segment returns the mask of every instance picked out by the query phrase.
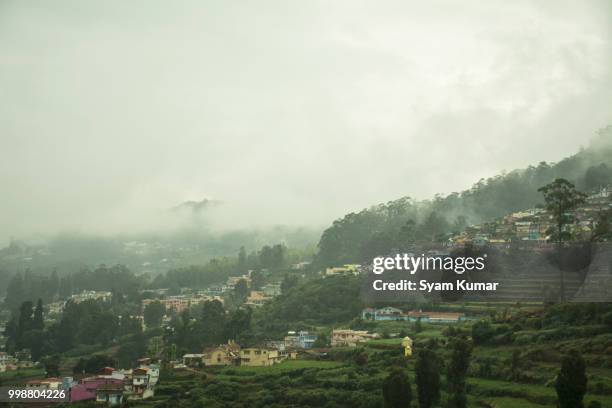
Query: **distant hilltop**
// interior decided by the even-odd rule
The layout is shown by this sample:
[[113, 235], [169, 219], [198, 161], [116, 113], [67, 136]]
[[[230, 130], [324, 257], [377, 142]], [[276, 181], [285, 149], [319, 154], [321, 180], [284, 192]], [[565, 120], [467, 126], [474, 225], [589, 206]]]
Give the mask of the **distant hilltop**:
[[176, 212], [190, 212], [194, 214], [198, 214], [202, 212], [211, 208], [217, 207], [223, 203], [218, 200], [214, 200], [205, 198], [200, 201], [196, 201], [192, 200], [186, 201], [176, 206], [171, 208], [171, 211]]

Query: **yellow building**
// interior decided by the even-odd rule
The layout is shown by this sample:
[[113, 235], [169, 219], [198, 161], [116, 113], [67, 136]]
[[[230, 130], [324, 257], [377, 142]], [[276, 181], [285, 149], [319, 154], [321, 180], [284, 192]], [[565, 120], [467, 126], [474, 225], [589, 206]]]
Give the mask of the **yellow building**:
[[261, 306], [266, 302], [272, 299], [272, 297], [268, 296], [265, 295], [263, 291], [251, 291], [249, 296], [246, 298], [245, 305], [250, 306], [254, 306], [256, 307]]
[[246, 348], [240, 350], [240, 364], [244, 366], [269, 366], [273, 365], [282, 361], [282, 357], [277, 349], [267, 348]]
[[209, 348], [204, 350], [202, 358], [202, 361], [205, 366], [216, 366], [237, 364], [240, 357], [240, 346], [231, 339], [227, 344], [221, 345], [217, 347]]
[[404, 348], [404, 353], [405, 357], [411, 357], [413, 352], [412, 348], [413, 344], [413, 340], [409, 337], [404, 337], [401, 344]]
[[325, 276], [344, 275], [359, 275], [360, 273], [361, 265], [357, 264], [347, 264], [337, 267], [328, 267], [325, 272]]

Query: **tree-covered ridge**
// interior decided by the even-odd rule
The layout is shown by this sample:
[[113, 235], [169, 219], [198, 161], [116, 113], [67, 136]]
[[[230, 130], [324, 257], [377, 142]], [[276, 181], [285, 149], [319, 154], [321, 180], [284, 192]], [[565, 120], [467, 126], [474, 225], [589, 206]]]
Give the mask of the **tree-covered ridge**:
[[461, 231], [466, 225], [500, 217], [506, 214], [535, 206], [542, 203], [542, 195], [537, 189], [558, 178], [566, 179], [582, 191], [591, 191], [603, 185], [612, 184], [612, 126], [599, 132], [599, 138], [593, 141], [590, 146], [567, 158], [555, 163], [542, 162], [537, 165], [480, 180], [467, 190], [436, 197], [432, 200], [420, 201], [405, 197], [345, 215], [324, 231], [318, 245], [317, 265], [328, 266], [356, 262], [366, 259], [379, 248], [402, 247], [405, 242], [415, 239], [429, 241], [441, 234]]
[[254, 326], [259, 337], [263, 339], [267, 337], [281, 336], [289, 330], [347, 322], [357, 316], [363, 307], [359, 294], [360, 288], [360, 281], [358, 277], [350, 276], [336, 276], [323, 279], [311, 279], [296, 285], [285, 291], [279, 296], [255, 311], [254, 318], [255, 322]]
[[15, 273], [9, 281], [4, 304], [9, 310], [16, 310], [23, 301], [41, 299], [46, 303], [61, 299], [67, 299], [73, 294], [86, 290], [93, 290], [112, 291], [117, 297], [126, 296], [134, 298], [138, 296], [138, 290], [147, 283], [146, 279], [137, 276], [124, 265], [100, 265], [94, 269], [83, 268], [76, 273], [61, 275], [55, 268], [49, 276], [27, 269], [24, 273]]

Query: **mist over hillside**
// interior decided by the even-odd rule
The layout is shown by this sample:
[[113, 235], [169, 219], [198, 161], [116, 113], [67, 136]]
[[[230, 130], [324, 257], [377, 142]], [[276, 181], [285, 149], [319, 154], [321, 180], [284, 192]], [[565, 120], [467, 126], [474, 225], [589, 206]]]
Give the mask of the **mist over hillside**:
[[38, 1], [0, 0], [0, 297], [0, 383], [8, 392], [8, 405], [50, 405], [49, 398], [71, 408], [111, 407], [190, 408], [438, 408], [612, 408], [612, 1], [437, 0], [429, 1], [324, 1], [74, 0]]
[[14, 273], [32, 269], [38, 273], [48, 274], [55, 270], [62, 274], [75, 272], [85, 267], [94, 267], [101, 264], [113, 265], [122, 263], [135, 273], [147, 273], [158, 274], [171, 269], [190, 265], [203, 264], [216, 257], [235, 256], [242, 246], [251, 252], [271, 243], [283, 243], [288, 246], [298, 248], [314, 247], [320, 235], [321, 229], [306, 227], [271, 226], [266, 228], [217, 231], [198, 228], [197, 222], [192, 228], [177, 229], [170, 233], [148, 233], [117, 235], [101, 235], [77, 233], [63, 233], [43, 238], [23, 240], [12, 240], [8, 246], [0, 250], [0, 286]]
[[119, 234], [98, 234], [91, 232], [70, 232], [11, 241], [10, 245], [0, 251], [0, 268], [10, 273], [31, 268], [46, 273], [56, 268], [66, 272], [75, 271], [84, 266], [94, 266], [100, 264], [124, 264], [137, 273], [160, 273], [176, 267], [204, 263], [213, 257], [234, 256], [242, 245], [252, 251], [265, 245], [281, 242], [290, 247], [301, 248], [312, 246], [318, 242], [319, 250], [317, 261], [323, 265], [338, 264], [356, 259], [366, 247], [382, 245], [409, 220], [423, 224], [434, 213], [437, 218], [438, 228], [453, 230], [501, 216], [510, 212], [533, 207], [541, 202], [541, 195], [536, 189], [558, 177], [567, 178], [581, 190], [588, 191], [612, 182], [612, 126], [599, 131], [589, 145], [573, 155], [553, 163], [542, 162], [477, 181], [470, 189], [445, 195], [438, 195], [428, 200], [417, 200], [410, 197], [410, 186], [406, 186], [406, 196], [356, 212], [352, 212], [335, 221], [321, 234], [322, 228], [318, 226], [271, 226], [267, 227], [223, 228], [223, 219], [231, 216], [233, 209], [228, 203], [211, 199], [185, 201], [160, 212], [160, 219], [168, 220], [168, 227], [156, 230], [154, 225], [149, 231]]
[[531, 208], [542, 203], [542, 195], [537, 189], [557, 178], [564, 178], [576, 185], [579, 190], [590, 192], [612, 183], [612, 126], [599, 131], [589, 145], [575, 154], [552, 163], [541, 162], [522, 169], [517, 169], [477, 181], [470, 189], [445, 195], [437, 195], [432, 199], [419, 201], [407, 196], [348, 214], [337, 220], [324, 231], [318, 245], [317, 261], [321, 266], [336, 265], [366, 258], [372, 254], [396, 244], [405, 229], [415, 230], [419, 233], [435, 235], [459, 231], [471, 224], [477, 224], [519, 210]]

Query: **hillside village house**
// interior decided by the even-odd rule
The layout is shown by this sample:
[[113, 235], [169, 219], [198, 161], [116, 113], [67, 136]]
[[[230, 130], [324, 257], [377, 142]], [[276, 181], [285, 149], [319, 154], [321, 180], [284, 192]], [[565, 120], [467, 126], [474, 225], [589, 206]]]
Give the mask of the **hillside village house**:
[[229, 277], [227, 281], [227, 286], [229, 290], [234, 289], [236, 285], [240, 280], [244, 280], [249, 288], [250, 286], [251, 288], [251, 282], [250, 271], [249, 274], [247, 274], [239, 276], [235, 276]]
[[261, 289], [263, 292], [265, 296], [272, 297], [279, 296], [281, 293], [281, 284], [279, 283], [269, 283], [271, 284], [264, 285]]
[[[124, 382], [122, 378], [117, 378], [106, 376], [83, 378], [79, 383], [73, 384], [70, 390], [70, 402], [75, 402], [93, 400], [100, 402], [104, 402], [108, 405], [118, 405], [121, 403], [123, 396]], [[104, 386], [108, 386], [107, 391], [105, 391]]]
[[421, 319], [422, 321], [435, 324], [438, 323], [457, 323], [467, 319], [465, 314], [456, 312], [427, 312], [425, 317]]
[[362, 319], [367, 320], [374, 320], [378, 321], [389, 320], [408, 320], [407, 317], [402, 310], [396, 308], [390, 307], [385, 307], [380, 309], [367, 308], [362, 311]]
[[[523, 242], [537, 243], [541, 245], [550, 239], [550, 231], [554, 226], [552, 215], [543, 208], [532, 208], [511, 213], [501, 218], [479, 225], [468, 226], [465, 231], [450, 238], [449, 243], [453, 245], [463, 245], [471, 242], [476, 245], [497, 244], [505, 245], [510, 242], [517, 240]], [[566, 226], [566, 231], [573, 233], [584, 238], [588, 238], [599, 213], [604, 210], [612, 208], [612, 186], [605, 186], [598, 191], [588, 196], [583, 204], [578, 207], [573, 213], [576, 222]]]
[[287, 356], [282, 356], [279, 350], [272, 348], [263, 347], [259, 348], [246, 348], [240, 350], [240, 366], [270, 366], [280, 362]]
[[173, 312], [180, 313], [188, 309], [193, 306], [209, 301], [213, 301], [215, 300], [223, 303], [223, 298], [216, 296], [185, 295], [178, 295], [174, 296], [170, 296], [162, 299], [142, 299], [142, 311], [148, 305], [154, 302], [159, 302], [165, 306], [167, 313]]
[[75, 303], [78, 303], [90, 300], [109, 301], [112, 297], [112, 293], [108, 291], [82, 291], [81, 293], [77, 294], [71, 296], [70, 300]]
[[150, 367], [140, 367], [134, 369], [131, 374], [132, 382], [131, 392], [127, 393], [128, 399], [145, 399], [154, 396], [154, 385], [157, 383], [159, 375], [159, 371], [153, 372]]
[[295, 351], [286, 349], [283, 344], [277, 344], [259, 347], [241, 348], [239, 344], [231, 340], [227, 344], [223, 344], [216, 347], [212, 347], [205, 349], [201, 354], [186, 354], [182, 357], [184, 366], [198, 367], [202, 366], [227, 366], [231, 365], [252, 366], [269, 366], [280, 362], [288, 358], [293, 359], [297, 358], [297, 354]]
[[300, 331], [296, 333], [295, 331], [290, 331], [287, 336], [284, 337], [284, 346], [289, 349], [293, 348], [310, 349], [318, 337], [316, 334], [306, 331]]
[[203, 351], [202, 358], [202, 363], [206, 366], [215, 366], [238, 365], [240, 362], [240, 345], [231, 340], [228, 343], [215, 347], [208, 348]]
[[366, 331], [353, 330], [345, 329], [332, 329], [331, 346], [336, 347], [344, 346], [355, 347], [358, 343], [362, 343], [371, 340], [376, 339], [380, 337], [379, 335], [374, 333], [370, 333]]
[[35, 363], [31, 359], [31, 353], [29, 349], [24, 349], [15, 352], [14, 355], [10, 355], [5, 352], [0, 352], [0, 372], [17, 370], [25, 368], [31, 368], [35, 366]]
[[25, 388], [32, 389], [56, 390], [61, 389], [63, 384], [63, 380], [59, 378], [51, 377], [53, 378], [47, 378], [39, 380], [30, 380], [25, 383]]
[[266, 302], [272, 299], [272, 297], [268, 296], [265, 295], [263, 291], [256, 291], [252, 290], [246, 299], [244, 305], [247, 306], [257, 307], [261, 306]]
[[202, 353], [191, 353], [183, 355], [182, 361], [185, 366], [190, 367], [199, 367], [202, 365], [203, 361], [204, 354]]
[[295, 347], [293, 342], [287, 342], [284, 340], [272, 340], [264, 342], [265, 347], [270, 348], [277, 349], [282, 360], [287, 359], [296, 359], [298, 355], [298, 351], [299, 347]]
[[302, 270], [307, 268], [311, 263], [312, 262], [304, 261], [302, 262], [296, 263], [291, 265], [291, 269], [296, 270]]
[[346, 265], [335, 267], [330, 267], [326, 268], [325, 276], [344, 275], [359, 275], [361, 270], [361, 265], [357, 264], [344, 264]]
[[64, 309], [65, 305], [65, 301], [59, 301], [57, 302], [53, 302], [46, 305], [48, 315], [49, 314], [54, 315], [58, 315], [62, 313]]
[[124, 386], [123, 381], [115, 380], [111, 380], [101, 384], [99, 384], [95, 390], [95, 400], [97, 404], [105, 404], [108, 406], [116, 406], [121, 404], [123, 400]]
[[433, 323], [457, 323], [467, 319], [464, 313], [448, 312], [434, 312], [412, 311], [404, 312], [399, 309], [391, 307], [384, 307], [379, 309], [367, 308], [363, 310], [361, 316], [363, 320], [386, 321], [400, 320], [407, 321], [412, 321], [421, 320], [422, 322]]
[[99, 403], [104, 403], [111, 406], [120, 404], [126, 400], [140, 400], [149, 398], [153, 396], [155, 387], [159, 380], [159, 366], [155, 364], [141, 364], [138, 368], [126, 370], [116, 370], [111, 367], [104, 368], [100, 374], [96, 376], [84, 378], [77, 383], [75, 383], [70, 379], [69, 385], [71, 402], [93, 400]]
[[16, 370], [21, 367], [19, 367], [19, 362], [18, 358], [5, 352], [0, 352], [0, 372], [11, 371]]
[[229, 289], [227, 287], [226, 285], [211, 285], [205, 289], [197, 292], [197, 295], [202, 296], [220, 296]]

